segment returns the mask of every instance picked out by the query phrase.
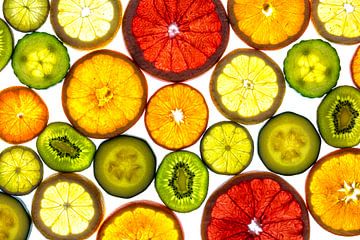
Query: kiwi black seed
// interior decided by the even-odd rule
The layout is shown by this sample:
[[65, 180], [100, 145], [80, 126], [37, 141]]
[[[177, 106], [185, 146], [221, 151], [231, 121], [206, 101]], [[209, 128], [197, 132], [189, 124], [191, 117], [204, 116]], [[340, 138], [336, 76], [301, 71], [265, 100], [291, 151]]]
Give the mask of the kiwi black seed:
[[93, 159], [95, 153], [96, 147], [92, 141], [78, 132], [69, 124], [61, 122], [55, 122], [48, 125], [45, 129], [39, 136], [36, 143], [37, 149], [41, 157], [47, 166], [54, 170], [62, 172], [74, 172], [81, 171], [89, 167]]
[[176, 151], [178, 152], [173, 152], [165, 156], [158, 169], [155, 180], [155, 185], [157, 193], [166, 206], [175, 211], [180, 212], [190, 212], [200, 207], [207, 194], [209, 177], [207, 168], [199, 157], [194, 153], [186, 151]]
[[326, 143], [334, 147], [352, 147], [358, 145], [360, 142], [360, 91], [352, 86], [340, 86], [331, 91], [321, 102], [317, 110], [317, 122], [321, 136], [322, 136]]

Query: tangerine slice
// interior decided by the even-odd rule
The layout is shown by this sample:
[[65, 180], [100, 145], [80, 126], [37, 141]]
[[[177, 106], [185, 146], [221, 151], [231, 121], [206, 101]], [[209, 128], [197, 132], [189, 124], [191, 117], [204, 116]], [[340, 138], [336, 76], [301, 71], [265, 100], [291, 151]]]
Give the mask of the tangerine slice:
[[360, 163], [360, 149], [356, 148], [347, 148], [334, 151], [323, 157], [317, 161], [308, 174], [305, 187], [307, 204], [311, 214], [317, 222], [326, 230], [338, 235], [349, 236], [360, 235], [360, 173], [358, 170]]
[[129, 58], [122, 54], [111, 50], [99, 50], [88, 54], [81, 58], [72, 66], [65, 79], [62, 91], [62, 102], [65, 113], [69, 120], [76, 129], [86, 136], [97, 138], [109, 138], [121, 134], [133, 125], [140, 117], [144, 110], [147, 98], [147, 83], [145, 78], [140, 70]]
[[358, 47], [352, 59], [351, 64], [351, 73], [352, 79], [355, 85], [359, 88], [360, 88], [360, 47]]
[[165, 86], [159, 89], [150, 99], [147, 106], [145, 114], [145, 125], [148, 132], [153, 141], [162, 147], [173, 150], [178, 150], [193, 145], [200, 137], [206, 128], [208, 120], [208, 108], [204, 98], [200, 92], [189, 85], [177, 83]]
[[124, 14], [123, 33], [126, 45], [135, 62], [143, 69], [153, 75], [162, 79], [175, 82], [186, 80], [197, 76], [206, 71], [216, 63], [223, 53], [227, 45], [229, 37], [229, 29], [227, 16], [220, 0], [188, 0], [178, 1], [166, 0], [162, 1], [158, 0], [131, 0]]
[[229, 0], [227, 5], [229, 16], [231, 26], [240, 39], [241, 39], [250, 46], [259, 49], [267, 49], [269, 50], [278, 49], [286, 46], [298, 39], [304, 32], [308, 25], [310, 17], [310, 4], [308, 0], [294, 0], [290, 1], [276, 0]]
[[15, 86], [4, 89], [0, 92], [0, 138], [9, 143], [16, 144], [27, 142], [39, 135], [42, 130], [46, 127], [48, 121], [49, 115], [47, 107], [39, 95], [34, 91], [26, 87], [19, 86]]

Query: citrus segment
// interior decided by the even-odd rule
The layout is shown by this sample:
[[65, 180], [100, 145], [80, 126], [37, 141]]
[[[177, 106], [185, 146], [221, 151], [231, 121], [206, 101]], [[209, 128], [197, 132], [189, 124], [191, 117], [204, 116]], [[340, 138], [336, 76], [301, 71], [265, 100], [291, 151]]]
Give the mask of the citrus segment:
[[145, 114], [145, 126], [151, 138], [159, 145], [168, 149], [179, 149], [184, 148], [193, 144], [197, 141], [205, 130], [208, 120], [208, 108], [204, 98], [199, 91], [189, 85], [181, 84], [172, 84], [159, 89], [150, 99], [147, 106]]
[[31, 89], [24, 87], [16, 86], [3, 89], [0, 93], [0, 138], [7, 142], [14, 144], [23, 143], [29, 141], [37, 136], [45, 128], [48, 121], [49, 115], [47, 107], [39, 95]]
[[351, 71], [352, 79], [355, 85], [359, 88], [360, 88], [360, 52], [359, 50], [360, 48], [358, 47], [352, 59], [351, 64]]
[[13, 36], [10, 28], [1, 18], [0, 21], [0, 71], [6, 66], [10, 59], [12, 55], [14, 42]]
[[64, 110], [67, 117], [75, 128], [85, 135], [97, 138], [107, 138], [115, 136], [122, 133], [132, 126], [140, 117], [144, 110], [147, 98], [147, 83], [143, 74], [133, 62], [123, 54], [108, 50], [99, 50], [86, 55], [77, 61], [70, 70], [65, 79], [62, 91], [62, 101]]

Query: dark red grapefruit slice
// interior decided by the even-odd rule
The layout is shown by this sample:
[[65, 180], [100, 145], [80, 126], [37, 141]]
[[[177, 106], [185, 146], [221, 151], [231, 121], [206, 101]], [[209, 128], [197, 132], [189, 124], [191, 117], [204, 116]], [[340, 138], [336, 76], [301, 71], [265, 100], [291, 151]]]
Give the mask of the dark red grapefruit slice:
[[220, 0], [184, 0], [180, 1], [172, 0], [131, 0], [125, 12], [123, 23], [123, 33], [126, 45], [135, 62], [143, 69], [149, 73], [159, 78], [174, 82], [183, 81], [199, 75], [209, 69], [216, 63], [223, 53], [227, 45], [229, 37], [229, 25], [227, 16], [223, 6]]
[[232, 178], [210, 196], [205, 207], [202, 220], [202, 239], [217, 240], [227, 239], [228, 240], [274, 240], [278, 239], [295, 240], [306, 240], [310, 239], [309, 220], [308, 213], [304, 201], [294, 188], [284, 180], [275, 174], [266, 172], [248, 172], [250, 173], [240, 174]]

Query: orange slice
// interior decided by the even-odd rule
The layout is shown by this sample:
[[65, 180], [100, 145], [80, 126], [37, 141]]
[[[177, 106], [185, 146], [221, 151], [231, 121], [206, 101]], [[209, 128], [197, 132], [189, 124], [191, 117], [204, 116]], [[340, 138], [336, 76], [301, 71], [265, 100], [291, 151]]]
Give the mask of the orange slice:
[[149, 100], [145, 114], [145, 126], [151, 138], [159, 145], [168, 149], [175, 150], [184, 148], [194, 144], [200, 137], [205, 130], [208, 120], [208, 108], [204, 98], [198, 90], [188, 85], [179, 83], [177, 84], [168, 85], [158, 90]]
[[29, 141], [39, 135], [42, 130], [46, 127], [49, 117], [49, 113], [46, 105], [39, 95], [34, 91], [26, 87], [18, 86], [3, 89], [0, 93], [0, 138], [9, 143], [18, 144]]
[[109, 138], [121, 134], [133, 125], [140, 117], [144, 110], [147, 98], [147, 83], [145, 78], [140, 70], [129, 58], [122, 54], [114, 51], [106, 50], [98, 50], [84, 56], [75, 63], [70, 70], [65, 79], [62, 91], [62, 102], [65, 113], [69, 120], [75, 128], [85, 135], [96, 138]]
[[360, 47], [358, 47], [352, 59], [351, 64], [351, 71], [352, 79], [355, 85], [359, 88], [360, 88]]

